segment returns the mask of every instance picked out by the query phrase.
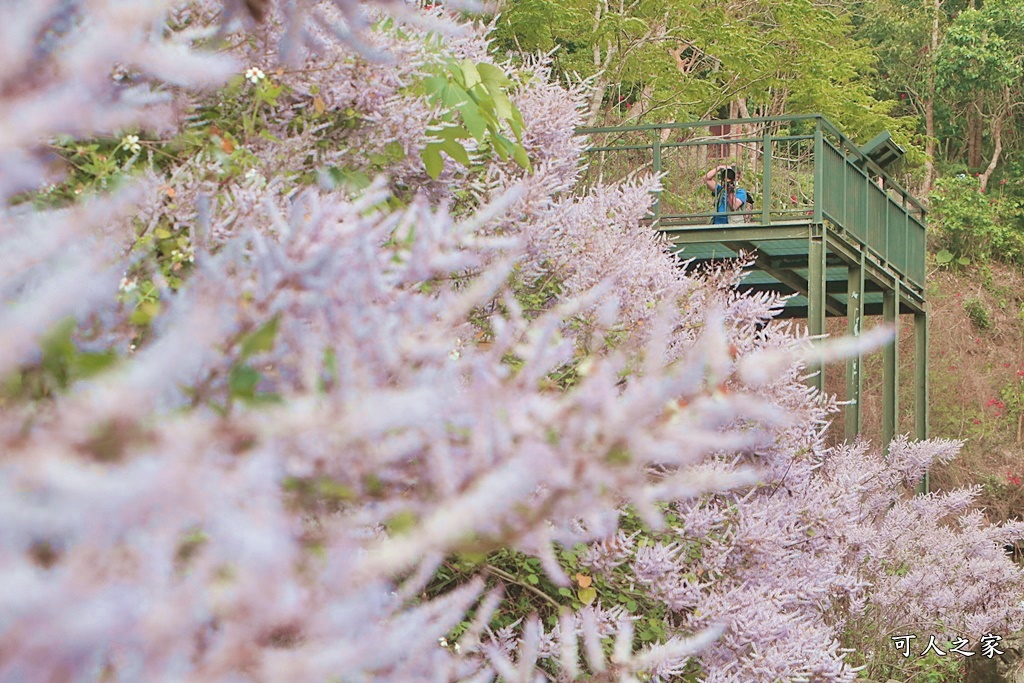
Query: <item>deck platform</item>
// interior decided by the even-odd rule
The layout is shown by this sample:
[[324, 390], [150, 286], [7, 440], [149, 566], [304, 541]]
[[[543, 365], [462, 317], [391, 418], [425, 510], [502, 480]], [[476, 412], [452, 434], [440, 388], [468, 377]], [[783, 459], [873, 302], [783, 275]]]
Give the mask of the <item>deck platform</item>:
[[[928, 311], [925, 286], [925, 207], [895, 182], [871, 154], [888, 140], [883, 134], [861, 149], [820, 115], [799, 116], [579, 129], [578, 134], [589, 136], [588, 163], [584, 184], [627, 180], [647, 171], [662, 177], [662, 188], [654, 198], [650, 219], [651, 227], [663, 233], [681, 257], [698, 263], [734, 257], [742, 250], [756, 258], [753, 268], [740, 287], [747, 292], [770, 291], [792, 296], [780, 316], [807, 319], [810, 334], [824, 334], [826, 316], [846, 317], [848, 334], [859, 335], [864, 316], [878, 316], [898, 330], [899, 315], [914, 316], [914, 437], [928, 438]], [[712, 224], [714, 201], [703, 174], [721, 163], [740, 169], [739, 185], [753, 197], [753, 204], [734, 213], [741, 222]], [[892, 343], [884, 350], [882, 443], [888, 443], [897, 433], [899, 406], [899, 343]], [[846, 366], [846, 437], [852, 440], [862, 432], [863, 358], [853, 358]], [[883, 164], [892, 160], [898, 147], [889, 143]], [[825, 368], [811, 380], [823, 390]]]

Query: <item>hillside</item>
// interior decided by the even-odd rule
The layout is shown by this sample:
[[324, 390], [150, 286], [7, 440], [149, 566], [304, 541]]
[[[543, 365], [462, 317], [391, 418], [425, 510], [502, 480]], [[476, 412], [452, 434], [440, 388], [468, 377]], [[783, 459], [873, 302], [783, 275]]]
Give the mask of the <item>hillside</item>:
[[933, 487], [941, 489], [975, 483], [984, 486], [979, 504], [985, 506], [991, 519], [1024, 518], [1024, 339], [1024, 273], [1017, 267], [991, 263], [958, 272], [936, 268], [930, 275], [931, 327], [930, 415], [932, 436], [962, 439], [966, 442], [960, 458], [933, 471]]
[[[929, 425], [932, 438], [951, 438], [965, 442], [959, 458], [931, 469], [931, 490], [947, 490], [976, 484], [983, 488], [978, 503], [994, 521], [1024, 517], [1024, 363], [1024, 275], [1018, 267], [992, 262], [955, 269], [938, 266], [932, 253], [929, 257], [928, 291], [930, 311]], [[910, 316], [902, 316], [900, 338], [900, 433], [913, 433], [913, 331]], [[877, 442], [881, 433], [881, 353], [865, 357], [863, 438]], [[845, 395], [845, 375], [842, 365], [826, 368], [827, 390], [841, 398]], [[843, 440], [843, 416], [839, 414], [830, 435], [830, 443], [837, 444]], [[846, 334], [845, 318], [829, 319], [830, 336]], [[878, 318], [868, 318], [868, 329], [880, 323]]]

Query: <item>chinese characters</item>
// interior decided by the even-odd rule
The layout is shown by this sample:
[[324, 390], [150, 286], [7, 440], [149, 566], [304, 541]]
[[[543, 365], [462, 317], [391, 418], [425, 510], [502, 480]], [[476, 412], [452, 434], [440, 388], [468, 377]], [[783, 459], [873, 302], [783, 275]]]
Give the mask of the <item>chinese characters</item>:
[[[919, 656], [925, 656], [931, 652], [939, 656], [945, 656], [949, 653], [954, 653], [965, 657], [980, 654], [985, 657], [991, 658], [996, 655], [1004, 655], [1003, 651], [998, 649], [998, 644], [1003, 638], [998, 635], [987, 633], [979, 640], [978, 644], [980, 651], [973, 651], [965, 648], [970, 644], [968, 639], [960, 637], [955, 638], [949, 642], [945, 651], [938, 646], [934, 635], [930, 635], [928, 643]], [[894, 643], [894, 647], [906, 658], [910, 658], [911, 648], [911, 640], [917, 639], [916, 635], [909, 634], [892, 636], [891, 639]]]

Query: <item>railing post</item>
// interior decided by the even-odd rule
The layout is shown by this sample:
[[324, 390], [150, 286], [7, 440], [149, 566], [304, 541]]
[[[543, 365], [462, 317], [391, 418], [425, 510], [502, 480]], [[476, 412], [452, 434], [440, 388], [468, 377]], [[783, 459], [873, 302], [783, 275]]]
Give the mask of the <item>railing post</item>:
[[[653, 158], [653, 171], [656, 176], [660, 176], [662, 169], [660, 130], [655, 128], [652, 132], [653, 136], [652, 146]], [[654, 206], [654, 215], [653, 226], [657, 229], [660, 225], [662, 191], [658, 190]]]
[[[890, 213], [887, 201], [884, 206], [885, 210], [885, 225], [884, 250], [883, 255], [887, 264], [892, 264], [894, 255], [890, 253], [890, 219], [889, 221]], [[868, 196], [872, 196], [871, 191]]]
[[823, 189], [823, 131], [820, 117], [816, 122], [814, 137], [814, 187], [813, 191], [814, 203], [813, 218], [815, 224], [823, 225], [823, 209], [822, 205]]
[[904, 258], [900, 264], [900, 271], [906, 274], [910, 274], [910, 212], [903, 206], [903, 236], [899, 243], [903, 245], [902, 253]]
[[870, 173], [865, 173], [865, 183], [863, 192], [864, 218], [863, 222], [864, 238], [865, 245], [872, 245], [873, 240], [871, 238], [873, 232], [871, 228], [871, 203], [870, 199], [871, 195], [871, 182]]
[[771, 220], [771, 173], [772, 151], [772, 137], [766, 125], [762, 140], [762, 210], [761, 221], [763, 225], [768, 225]]
[[847, 230], [852, 232], [852, 223], [849, 218], [848, 196], [849, 178], [849, 172], [850, 162], [848, 157], [849, 151], [841, 140], [840, 145], [843, 157], [843, 175], [842, 180], [843, 184], [842, 195], [843, 193], [842, 203], [843, 209], [842, 211], [844, 226]]
[[[846, 400], [851, 402], [845, 407], [845, 437], [848, 442], [852, 442], [862, 431], [863, 354], [859, 350], [856, 355], [847, 360], [847, 382]], [[859, 338], [863, 330], [865, 278], [864, 271], [864, 256], [863, 247], [860, 247], [860, 260], [858, 264], [848, 267], [847, 335]]]

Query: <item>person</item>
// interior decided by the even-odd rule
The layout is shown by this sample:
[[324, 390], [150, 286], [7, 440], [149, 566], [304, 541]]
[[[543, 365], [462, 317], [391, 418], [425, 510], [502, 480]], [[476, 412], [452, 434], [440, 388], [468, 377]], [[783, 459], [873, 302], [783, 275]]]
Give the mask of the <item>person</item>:
[[[738, 186], [740, 178], [740, 171], [734, 167], [726, 165], [719, 165], [705, 174], [705, 182], [715, 198], [715, 214], [712, 220], [712, 224], [723, 224], [743, 222], [745, 217], [741, 215], [728, 216], [725, 211], [738, 211], [748, 201], [748, 195], [745, 189]], [[721, 182], [725, 183], [724, 187]]]

